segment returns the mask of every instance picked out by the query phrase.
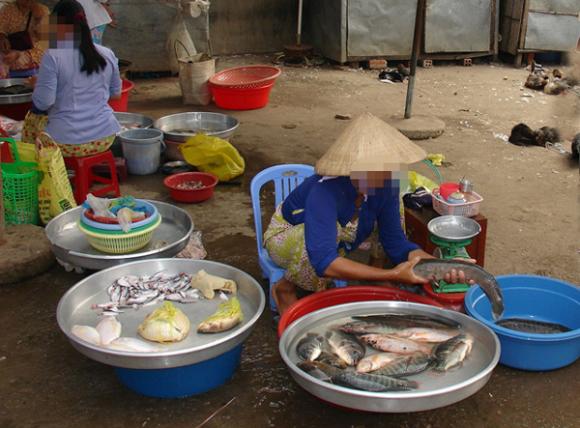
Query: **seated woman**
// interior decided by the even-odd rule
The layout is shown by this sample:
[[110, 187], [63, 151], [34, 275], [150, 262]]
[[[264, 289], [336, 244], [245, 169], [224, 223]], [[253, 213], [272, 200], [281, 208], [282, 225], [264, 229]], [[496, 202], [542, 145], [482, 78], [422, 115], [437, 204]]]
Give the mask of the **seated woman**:
[[36, 74], [38, 68], [45, 49], [41, 44], [38, 30], [41, 22], [49, 13], [48, 8], [34, 0], [17, 0], [13, 3], [9, 4], [0, 9], [0, 60], [9, 70], [9, 77], [14, 78], [28, 77]]
[[[273, 286], [272, 295], [281, 314], [297, 299], [297, 291], [302, 295], [323, 290], [329, 287], [334, 279], [387, 282], [422, 283], [427, 281], [413, 273], [413, 266], [422, 258], [434, 258], [407, 239], [401, 227], [398, 180], [396, 176], [406, 165], [422, 160], [426, 155], [423, 149], [413, 143], [391, 126], [369, 114], [364, 114], [353, 122], [316, 164], [316, 175], [308, 178], [292, 192], [277, 209], [264, 236], [264, 245], [273, 261], [286, 270], [284, 278]], [[370, 266], [344, 258], [347, 253], [354, 250], [370, 236], [377, 222], [380, 241], [391, 261], [398, 265], [390, 270]], [[453, 271], [445, 278], [451, 282], [465, 281], [464, 273]]]
[[75, 0], [61, 0], [54, 8], [50, 20], [50, 47], [43, 57], [32, 97], [33, 107], [26, 117], [23, 132], [24, 141], [34, 143], [39, 134], [41, 140], [48, 134], [59, 146], [64, 157], [81, 157], [99, 153], [109, 149], [120, 127], [108, 102], [110, 98], [119, 98], [121, 91], [121, 82], [117, 59], [110, 49], [94, 44], [82, 6]]

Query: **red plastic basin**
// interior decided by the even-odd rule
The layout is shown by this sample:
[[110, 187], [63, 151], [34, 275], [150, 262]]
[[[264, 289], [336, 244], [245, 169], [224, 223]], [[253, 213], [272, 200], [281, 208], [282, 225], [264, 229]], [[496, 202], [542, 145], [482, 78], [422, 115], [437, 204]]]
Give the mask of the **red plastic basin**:
[[218, 86], [211, 84], [209, 85], [216, 105], [222, 109], [233, 110], [249, 110], [263, 108], [269, 103], [269, 96], [274, 83], [274, 82], [259, 87], [253, 88], [234, 88]]
[[404, 301], [425, 304], [438, 307], [443, 307], [440, 303], [430, 298], [405, 291], [393, 287], [383, 286], [358, 286], [354, 285], [349, 287], [331, 289], [313, 294], [299, 300], [288, 308], [281, 318], [278, 325], [278, 335], [280, 338], [285, 329], [294, 321], [314, 311], [328, 307], [343, 304], [364, 301]]
[[27, 103], [14, 104], [0, 105], [0, 115], [8, 117], [12, 119], [20, 121], [24, 120], [26, 115], [32, 106], [32, 102], [25, 102]]
[[445, 308], [459, 312], [464, 312], [464, 303], [465, 293], [436, 293], [432, 288], [431, 284], [427, 283], [428, 284], [423, 284], [423, 289], [428, 296], [433, 300], [437, 302]]
[[109, 105], [114, 111], [119, 112], [127, 112], [128, 108], [129, 96], [130, 92], [135, 86], [133, 82], [124, 79], [122, 82], [122, 87], [121, 96], [119, 99], [111, 100], [109, 101]]
[[[171, 198], [177, 202], [190, 203], [198, 203], [210, 199], [213, 195], [214, 189], [218, 182], [218, 178], [214, 174], [199, 172], [185, 172], [171, 175], [164, 180], [165, 186], [169, 189]], [[205, 187], [200, 189], [188, 190], [183, 190], [176, 188], [179, 184], [188, 181], [201, 181]]]

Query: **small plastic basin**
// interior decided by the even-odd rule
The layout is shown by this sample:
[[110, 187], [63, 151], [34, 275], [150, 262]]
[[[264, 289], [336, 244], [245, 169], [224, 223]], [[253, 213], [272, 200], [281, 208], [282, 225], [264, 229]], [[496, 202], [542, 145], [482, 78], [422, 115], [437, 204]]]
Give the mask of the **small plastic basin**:
[[129, 95], [131, 90], [135, 87], [134, 83], [128, 80], [124, 79], [122, 81], [122, 87], [121, 96], [119, 99], [109, 100], [109, 106], [116, 112], [127, 112], [128, 110]]
[[469, 315], [491, 328], [497, 335], [501, 343], [500, 363], [513, 368], [531, 371], [544, 371], [557, 369], [573, 363], [580, 357], [580, 287], [559, 280], [541, 276], [525, 275], [507, 275], [496, 277], [503, 292], [505, 310], [502, 318], [523, 318], [560, 324], [572, 328], [569, 332], [553, 334], [535, 334], [516, 331], [499, 326], [492, 319], [490, 303], [478, 285], [474, 286], [465, 294], [465, 309]]
[[337, 288], [315, 293], [299, 300], [290, 307], [282, 316], [278, 325], [278, 336], [281, 337], [285, 329], [293, 322], [307, 314], [328, 307], [348, 303], [364, 301], [375, 301], [379, 300], [398, 301], [402, 301], [426, 304], [438, 307], [442, 307], [442, 305], [431, 298], [419, 295], [392, 287], [382, 286], [360, 286], [353, 285], [342, 288]]
[[[171, 198], [177, 202], [192, 203], [198, 203], [210, 199], [213, 195], [215, 187], [218, 182], [218, 178], [214, 174], [199, 172], [188, 172], [171, 175], [164, 180], [165, 186], [169, 189]], [[176, 187], [180, 184], [189, 181], [200, 181], [203, 183], [204, 187], [200, 189], [186, 190], [179, 189]]]

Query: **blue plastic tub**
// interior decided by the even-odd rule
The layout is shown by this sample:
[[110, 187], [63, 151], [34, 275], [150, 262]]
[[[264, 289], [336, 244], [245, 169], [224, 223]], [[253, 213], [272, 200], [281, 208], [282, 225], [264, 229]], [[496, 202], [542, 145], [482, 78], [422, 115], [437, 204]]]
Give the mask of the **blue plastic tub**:
[[580, 288], [562, 281], [546, 277], [527, 275], [507, 275], [497, 277], [504, 296], [505, 310], [503, 318], [526, 318], [541, 321], [558, 323], [573, 329], [569, 332], [554, 334], [532, 334], [515, 331], [496, 325], [492, 319], [490, 303], [479, 287], [474, 285], [466, 294], [465, 301], [466, 313], [487, 325], [496, 333], [501, 343], [500, 363], [513, 368], [532, 371], [544, 371], [557, 369], [573, 363], [580, 357]]
[[160, 398], [181, 398], [203, 393], [218, 387], [227, 382], [233, 375], [240, 362], [242, 350], [242, 343], [229, 351], [214, 358], [191, 365], [181, 367], [165, 369], [139, 369], [115, 368], [116, 373], [121, 382], [130, 389], [142, 395]]

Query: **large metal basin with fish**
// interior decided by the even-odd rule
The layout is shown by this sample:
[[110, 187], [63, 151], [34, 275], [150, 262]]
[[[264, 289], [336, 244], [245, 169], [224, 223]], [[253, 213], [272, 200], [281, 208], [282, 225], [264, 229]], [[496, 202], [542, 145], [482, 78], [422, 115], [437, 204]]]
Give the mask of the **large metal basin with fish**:
[[176, 142], [184, 142], [191, 137], [198, 133], [202, 133], [224, 139], [230, 139], [239, 125], [239, 121], [234, 117], [220, 113], [204, 112], [185, 112], [162, 117], [155, 122], [154, 127], [164, 132], [165, 139]]
[[[265, 305], [265, 295], [260, 285], [249, 274], [230, 266], [215, 262], [184, 259], [154, 259], [129, 263], [98, 272], [77, 283], [61, 298], [57, 310], [57, 319], [59, 326], [74, 348], [87, 357], [102, 363], [116, 367], [119, 379], [128, 387], [144, 395], [160, 397], [179, 397], [201, 393], [221, 385], [231, 377], [239, 364], [243, 343], [250, 334]], [[240, 302], [244, 318], [241, 324], [228, 331], [212, 334], [197, 334], [196, 329], [198, 324], [214, 312], [222, 301], [219, 297], [209, 300], [202, 300], [188, 304], [174, 303], [191, 321], [191, 330], [186, 338], [180, 342], [161, 345], [164, 349], [155, 352], [141, 353], [114, 350], [94, 345], [79, 339], [70, 332], [74, 325], [97, 325], [98, 313], [90, 306], [108, 301], [107, 288], [116, 280], [126, 275], [152, 275], [158, 272], [195, 274], [202, 269], [208, 273], [236, 281], [238, 288], [237, 297]], [[138, 338], [137, 328], [147, 315], [162, 303], [137, 310], [130, 308], [118, 315], [118, 320], [122, 325], [122, 336]]]
[[162, 222], [156, 230], [150, 243], [142, 249], [133, 253], [122, 255], [114, 255], [102, 253], [90, 246], [86, 238], [77, 225], [82, 211], [82, 207], [78, 207], [61, 214], [49, 222], [46, 228], [46, 234], [51, 244], [52, 250], [57, 259], [72, 266], [92, 270], [100, 270], [135, 261], [155, 258], [172, 257], [178, 254], [188, 243], [194, 227], [192, 219], [186, 211], [171, 204], [155, 201], [147, 201], [156, 206], [162, 218]]
[[[343, 407], [372, 412], [393, 413], [423, 411], [446, 406], [462, 400], [474, 394], [486, 384], [499, 360], [500, 348], [498, 339], [490, 329], [481, 323], [463, 314], [417, 303], [380, 301], [366, 301], [332, 306], [308, 314], [292, 323], [284, 332], [279, 343], [279, 351], [292, 376], [299, 385], [312, 394], [323, 400]], [[352, 389], [318, 380], [300, 369], [296, 364], [299, 360], [296, 351], [297, 342], [307, 333], [314, 331], [322, 333], [322, 327], [352, 316], [376, 314], [397, 313], [415, 315], [424, 315], [451, 320], [460, 324], [463, 330], [474, 338], [473, 348], [462, 366], [441, 374], [428, 371], [411, 377], [420, 384], [418, 389], [399, 392], [370, 392]]]
[[0, 88], [6, 88], [14, 86], [25, 86], [28, 90], [24, 93], [16, 93], [6, 94], [0, 93], [0, 105], [7, 105], [28, 103], [31, 102], [33, 89], [27, 79], [23, 78], [14, 78], [10, 79], [0, 79]]
[[571, 364], [580, 358], [580, 287], [552, 278], [533, 275], [506, 275], [496, 277], [504, 297], [505, 309], [502, 319], [518, 319], [554, 323], [567, 327], [570, 331], [546, 334], [518, 331], [499, 325], [493, 320], [489, 301], [478, 286], [471, 287], [465, 295], [465, 308], [468, 314], [491, 328], [498, 335], [501, 345], [500, 363], [504, 365], [522, 370], [537, 371], [554, 370]]

